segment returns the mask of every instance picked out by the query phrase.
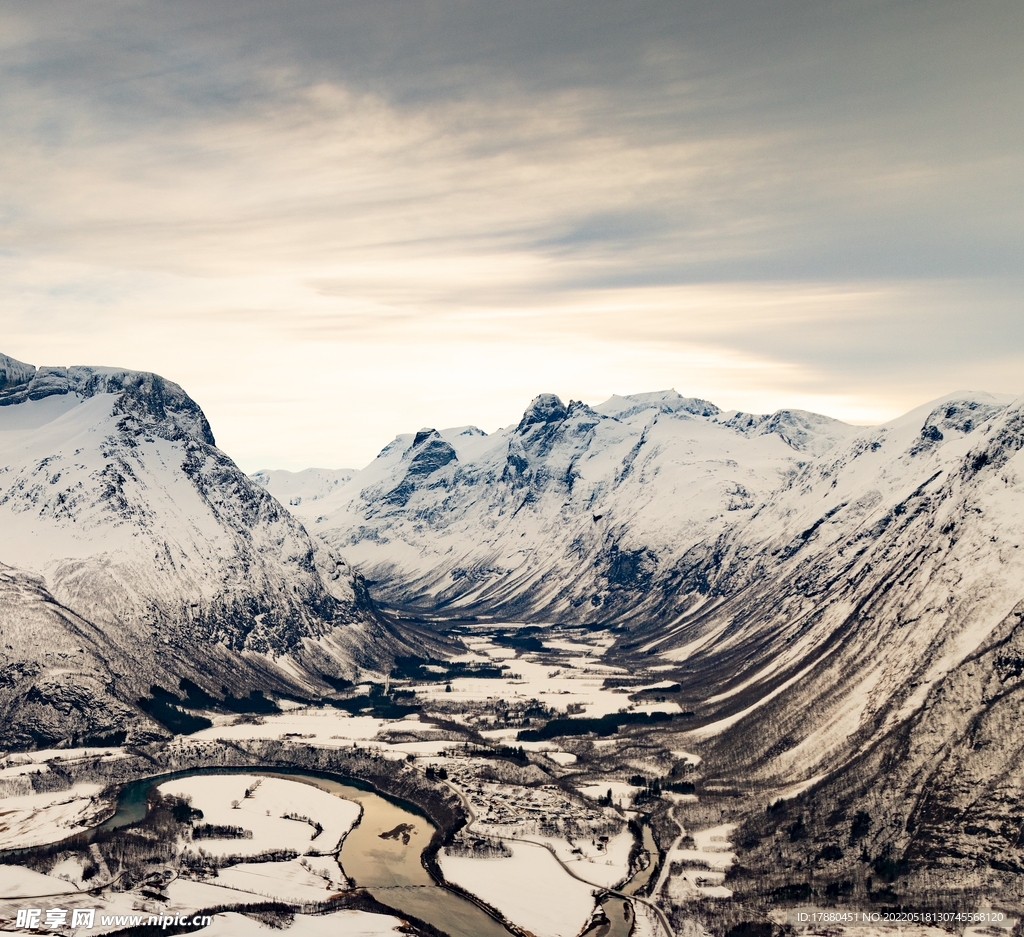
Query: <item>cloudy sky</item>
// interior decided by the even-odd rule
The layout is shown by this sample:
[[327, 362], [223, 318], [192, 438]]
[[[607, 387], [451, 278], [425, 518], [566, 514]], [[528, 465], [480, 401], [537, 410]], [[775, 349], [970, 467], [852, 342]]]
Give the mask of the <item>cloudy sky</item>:
[[246, 468], [363, 465], [400, 430], [474, 423], [488, 430], [514, 421], [538, 391], [596, 403], [610, 395], [669, 387], [745, 411], [801, 406], [857, 422], [877, 422], [957, 388], [1024, 393], [1024, 6], [1018, 0], [773, 2], [600, 0], [309, 0], [61, 2], [2, 0], [0, 21], [0, 351], [35, 364], [106, 364], [158, 371], [183, 385], [207, 411], [220, 444]]

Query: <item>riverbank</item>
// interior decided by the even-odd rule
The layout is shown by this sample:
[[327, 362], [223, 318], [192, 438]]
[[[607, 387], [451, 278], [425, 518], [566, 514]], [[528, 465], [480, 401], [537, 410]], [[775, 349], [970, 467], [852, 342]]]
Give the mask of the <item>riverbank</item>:
[[[174, 780], [219, 775], [258, 775], [284, 778], [312, 785], [361, 803], [361, 814], [353, 831], [360, 831], [386, 813], [385, 825], [391, 828], [418, 824], [429, 837], [427, 844], [417, 843], [414, 859], [421, 876], [396, 874], [395, 864], [375, 877], [364, 868], [352, 874], [352, 856], [339, 856], [339, 863], [356, 888], [369, 894], [380, 907], [387, 908], [419, 925], [425, 934], [449, 934], [453, 937], [520, 937], [523, 931], [479, 898], [445, 882], [435, 861], [439, 849], [464, 822], [459, 803], [443, 786], [433, 787], [403, 762], [389, 761], [348, 751], [299, 750], [292, 744], [260, 743], [248, 749], [232, 746], [204, 746], [203, 758], [167, 757], [167, 752], [142, 752], [121, 760], [116, 769], [121, 785], [108, 782], [105, 790], [108, 798], [118, 789], [116, 809], [104, 821], [89, 830], [39, 848], [18, 850], [7, 857], [32, 864], [71, 850], [87, 850], [146, 820], [158, 786], [173, 787]], [[355, 839], [351, 831], [339, 852]], [[366, 816], [367, 801], [374, 817]], [[409, 861], [404, 857], [405, 873], [409, 871]], [[100, 770], [109, 774], [111, 767], [104, 765]], [[371, 838], [384, 831], [370, 830]]]

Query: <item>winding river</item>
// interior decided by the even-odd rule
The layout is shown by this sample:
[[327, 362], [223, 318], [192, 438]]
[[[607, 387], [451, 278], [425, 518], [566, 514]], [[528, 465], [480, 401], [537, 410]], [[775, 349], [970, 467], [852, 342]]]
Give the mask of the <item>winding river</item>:
[[[426, 922], [452, 937], [510, 937], [510, 933], [502, 924], [465, 897], [433, 881], [420, 861], [421, 852], [429, 843], [436, 828], [426, 817], [369, 789], [355, 781], [343, 781], [326, 776], [294, 770], [249, 768], [218, 769], [184, 771], [131, 782], [121, 790], [114, 814], [98, 830], [109, 830], [139, 822], [146, 817], [148, 791], [168, 781], [207, 774], [242, 774], [271, 776], [306, 783], [361, 805], [362, 813], [357, 825], [346, 835], [339, 858], [343, 872], [356, 885], [364, 888], [383, 905]], [[380, 837], [400, 826], [408, 836]]]
[[[291, 768], [228, 768], [194, 769], [141, 779], [125, 785], [119, 793], [114, 814], [94, 831], [107, 831], [140, 822], [146, 817], [149, 791], [169, 781], [210, 774], [243, 774], [276, 777], [308, 784], [361, 805], [362, 811], [359, 821], [346, 836], [337, 860], [348, 879], [371, 894], [378, 902], [398, 912], [422, 920], [452, 937], [510, 937], [510, 930], [470, 900], [448, 887], [435, 883], [422, 864], [421, 855], [437, 829], [417, 808], [385, 797], [363, 783]], [[624, 898], [608, 895], [601, 901], [609, 921], [588, 931], [587, 937], [628, 937], [632, 923], [632, 908]], [[653, 860], [619, 892], [632, 894], [646, 883], [656, 864]], [[648, 828], [644, 825], [644, 844], [653, 858], [658, 853]], [[400, 835], [381, 836], [398, 830]]]

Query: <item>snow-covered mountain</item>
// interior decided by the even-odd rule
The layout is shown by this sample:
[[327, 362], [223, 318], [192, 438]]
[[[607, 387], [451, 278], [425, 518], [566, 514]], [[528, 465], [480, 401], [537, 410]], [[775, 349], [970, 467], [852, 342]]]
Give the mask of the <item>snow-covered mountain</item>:
[[471, 426], [399, 436], [367, 467], [335, 491], [291, 508], [317, 535], [351, 559], [383, 601], [408, 609], [538, 621], [564, 620], [619, 625], [618, 654], [660, 665], [680, 684], [677, 702], [696, 716], [680, 744], [699, 744], [721, 768], [748, 777], [794, 779], [839, 767], [919, 711], [932, 692], [1011, 624], [1024, 591], [1024, 400], [978, 393], [956, 393], [879, 427], [852, 427], [818, 415], [788, 410], [765, 416], [721, 412], [713, 404], [668, 392], [614, 398], [594, 408], [542, 394], [515, 425], [488, 436]]
[[809, 459], [854, 432], [852, 427], [824, 417], [787, 410], [767, 417], [720, 413], [715, 404], [669, 392], [612, 398], [595, 409], [546, 394], [532, 402], [519, 424], [488, 435], [473, 427], [400, 435], [371, 464], [333, 492], [314, 499], [293, 484], [286, 493], [274, 476], [268, 490], [293, 504], [291, 509], [313, 532], [347, 556], [374, 585], [376, 595], [386, 602], [433, 610], [447, 608], [550, 620], [557, 616], [602, 622], [635, 604], [654, 580], [693, 544], [717, 539], [761, 505]]
[[374, 585], [375, 594], [387, 603], [427, 610], [448, 609], [547, 620], [558, 617], [601, 622], [623, 614], [647, 596], [652, 586], [693, 546], [717, 541], [761, 507], [807, 463], [856, 431], [829, 417], [786, 410], [766, 417], [721, 412], [712, 404], [670, 392], [613, 398], [595, 408], [543, 394], [533, 402], [518, 424], [488, 436], [474, 427], [421, 431], [394, 439], [371, 465], [331, 492], [314, 498], [271, 477], [269, 491], [292, 503], [291, 510], [326, 542], [343, 552]]
[[349, 469], [336, 470], [311, 468], [296, 472], [281, 470], [258, 471], [250, 477], [264, 488], [271, 491], [280, 502], [291, 507], [298, 507], [304, 500], [308, 502], [321, 500], [338, 491], [355, 476], [357, 470]]
[[717, 541], [694, 549], [672, 568], [649, 601], [662, 614], [638, 628], [625, 647], [686, 663], [705, 709], [728, 733], [729, 758], [743, 767], [791, 775], [831, 766], [918, 711], [934, 687], [965, 660], [988, 646], [1024, 597], [1024, 478], [1021, 453], [1024, 400], [1009, 401], [982, 394], [957, 394], [914, 411], [884, 426], [863, 430], [801, 471], [745, 524]]
[[[218, 449], [203, 411], [180, 387], [154, 374], [104, 368], [38, 368], [0, 355], [0, 622], [7, 726], [23, 724], [31, 708], [42, 741], [60, 741], [64, 736], [129, 727], [139, 721], [131, 706], [155, 684], [175, 691], [183, 677], [218, 695], [224, 688], [245, 695], [253, 688], [290, 692], [327, 687], [321, 676], [350, 675], [357, 663], [371, 664], [394, 643], [375, 618], [350, 568]], [[81, 713], [97, 710], [103, 698], [111, 719], [85, 718]], [[9, 740], [30, 742], [32, 734], [13, 732]]]

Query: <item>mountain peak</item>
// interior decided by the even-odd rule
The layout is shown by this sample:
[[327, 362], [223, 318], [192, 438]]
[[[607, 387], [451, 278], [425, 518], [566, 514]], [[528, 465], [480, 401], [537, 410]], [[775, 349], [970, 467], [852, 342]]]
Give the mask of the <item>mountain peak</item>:
[[34, 366], [0, 354], [0, 406], [10, 406], [71, 393], [85, 399], [101, 394], [120, 394], [114, 411], [137, 421], [165, 438], [193, 437], [210, 445], [216, 444], [208, 421], [200, 408], [179, 385], [151, 372], [105, 367], [81, 366]]
[[518, 431], [522, 432], [532, 425], [559, 422], [565, 419], [568, 414], [568, 409], [557, 395], [550, 393], [543, 393], [535, 397], [525, 412], [518, 426]]
[[439, 438], [439, 434], [436, 429], [429, 427], [423, 427], [415, 434], [412, 446], [412, 448], [416, 448], [423, 444], [425, 441], [433, 437]]
[[618, 419], [625, 419], [647, 410], [653, 410], [664, 413], [676, 413], [683, 412], [698, 416], [713, 417], [721, 412], [719, 407], [709, 401], [699, 398], [685, 397], [673, 388], [667, 390], [641, 393], [629, 395], [615, 395], [593, 408], [597, 413]]

